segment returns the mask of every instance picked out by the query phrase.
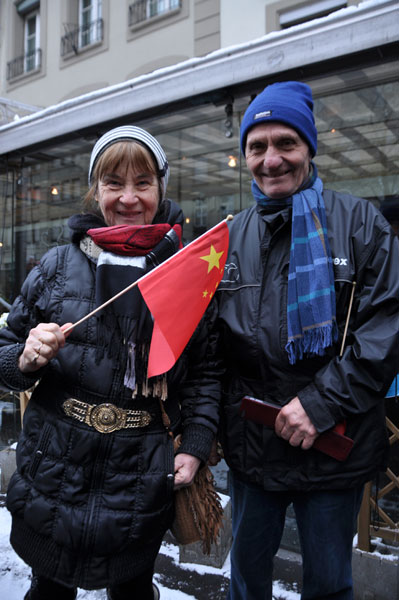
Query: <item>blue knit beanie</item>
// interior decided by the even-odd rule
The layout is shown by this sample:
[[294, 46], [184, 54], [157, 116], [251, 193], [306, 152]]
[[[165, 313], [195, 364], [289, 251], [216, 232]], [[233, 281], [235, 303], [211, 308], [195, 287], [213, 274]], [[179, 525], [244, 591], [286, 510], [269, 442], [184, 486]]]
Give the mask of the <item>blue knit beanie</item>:
[[241, 149], [244, 157], [247, 134], [252, 127], [262, 122], [281, 122], [293, 128], [302, 136], [309, 146], [312, 157], [317, 153], [317, 132], [313, 112], [313, 102], [311, 88], [304, 83], [292, 81], [270, 84], [251, 102], [244, 115], [241, 125]]

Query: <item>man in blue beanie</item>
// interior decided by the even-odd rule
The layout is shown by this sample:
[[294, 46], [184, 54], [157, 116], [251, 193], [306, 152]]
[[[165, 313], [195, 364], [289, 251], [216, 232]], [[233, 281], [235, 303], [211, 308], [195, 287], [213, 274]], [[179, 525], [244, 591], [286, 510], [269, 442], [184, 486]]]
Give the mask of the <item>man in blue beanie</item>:
[[[387, 467], [388, 448], [383, 399], [394, 376], [398, 362], [399, 300], [399, 247], [387, 222], [370, 201], [324, 189], [313, 159], [318, 148], [311, 89], [303, 83], [290, 81], [270, 85], [250, 103], [241, 123], [241, 147], [253, 179], [254, 206], [238, 214], [230, 224], [230, 246], [224, 277], [218, 289], [221, 346], [226, 368], [222, 406], [222, 444], [230, 472], [233, 524], [229, 600], [272, 600], [273, 560], [281, 542], [287, 507], [292, 504], [295, 511], [303, 561], [302, 600], [353, 600], [351, 560], [353, 537], [364, 484]], [[344, 433], [351, 451], [340, 453], [340, 446], [324, 444], [327, 439]], [[243, 411], [243, 397], [250, 397]], [[274, 426], [269, 417], [276, 413]]]

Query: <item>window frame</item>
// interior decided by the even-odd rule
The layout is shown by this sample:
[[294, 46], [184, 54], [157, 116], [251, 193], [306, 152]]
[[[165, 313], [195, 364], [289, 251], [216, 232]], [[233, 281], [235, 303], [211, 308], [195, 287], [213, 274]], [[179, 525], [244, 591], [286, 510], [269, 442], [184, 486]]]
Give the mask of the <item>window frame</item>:
[[[146, 0], [146, 7], [147, 19], [163, 15], [180, 8], [180, 0]], [[160, 9], [162, 5], [166, 5], [165, 8]], [[152, 11], [153, 7], [156, 7], [156, 11]]]
[[[23, 73], [30, 73], [40, 67], [40, 61], [38, 51], [40, 47], [40, 11], [37, 9], [24, 15], [24, 60]], [[34, 34], [29, 34], [29, 24], [34, 19], [35, 25], [35, 30]], [[29, 44], [32, 39], [34, 39], [34, 50], [29, 50]], [[31, 64], [32, 54], [33, 56], [33, 67]]]
[[[98, 33], [97, 29], [99, 25], [99, 20], [102, 19], [102, 0], [89, 0], [89, 5], [85, 7], [84, 4], [85, 0], [79, 0], [78, 9], [78, 24], [79, 30], [78, 49], [84, 49], [92, 45], [98, 41]], [[95, 23], [96, 30], [94, 36], [92, 26]], [[89, 20], [85, 22], [85, 16], [89, 13]], [[83, 38], [88, 35], [87, 39]], [[85, 25], [87, 25], [87, 29], [85, 29]]]
[[326, 16], [331, 13], [346, 7], [348, 3], [344, 0], [317, 0], [310, 4], [295, 4], [291, 7], [279, 11], [279, 19], [280, 29], [284, 29], [313, 20], [322, 16]]
[[[130, 0], [128, 3], [128, 17], [129, 29], [133, 31], [150, 25], [164, 19], [168, 19], [181, 13], [185, 4], [184, 0]], [[142, 5], [143, 12], [145, 12], [145, 18], [140, 18], [136, 21], [133, 21], [132, 16], [134, 5], [138, 5], [138, 9], [140, 4]]]

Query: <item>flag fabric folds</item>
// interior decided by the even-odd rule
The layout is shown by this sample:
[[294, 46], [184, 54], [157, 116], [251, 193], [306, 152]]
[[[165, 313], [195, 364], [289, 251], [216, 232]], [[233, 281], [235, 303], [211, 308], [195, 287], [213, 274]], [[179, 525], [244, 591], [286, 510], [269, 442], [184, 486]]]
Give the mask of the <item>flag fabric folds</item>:
[[183, 351], [211, 300], [221, 280], [227, 256], [229, 235], [226, 221], [223, 221], [185, 247], [137, 282], [138, 286], [154, 320], [154, 325], [148, 361], [148, 378], [164, 373], [171, 369]]

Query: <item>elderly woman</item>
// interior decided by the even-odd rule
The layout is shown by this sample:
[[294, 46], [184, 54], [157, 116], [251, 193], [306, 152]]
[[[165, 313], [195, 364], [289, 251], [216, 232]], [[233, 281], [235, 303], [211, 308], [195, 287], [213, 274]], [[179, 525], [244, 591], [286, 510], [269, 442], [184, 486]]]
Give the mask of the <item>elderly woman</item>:
[[[94, 589], [106, 588], [110, 600], [158, 599], [160, 593], [152, 582], [154, 564], [163, 536], [173, 520], [173, 488], [191, 484], [201, 461], [207, 461], [218, 423], [218, 388], [216, 364], [207, 362], [216, 340], [209, 333], [214, 317], [211, 305], [177, 364], [167, 374], [147, 380], [147, 359], [153, 320], [136, 287], [66, 334], [65, 330], [133, 281], [181, 248], [182, 214], [178, 206], [164, 197], [170, 169], [163, 150], [155, 138], [136, 126], [114, 128], [98, 140], [92, 152], [89, 173], [90, 188], [85, 199], [85, 212], [71, 218], [72, 244], [51, 249], [29, 274], [9, 314], [8, 327], [2, 330], [0, 340], [0, 388], [17, 391], [35, 387], [24, 417], [24, 424], [17, 450], [17, 468], [8, 487], [7, 505], [12, 515], [11, 543], [17, 553], [33, 568], [32, 584], [24, 600], [76, 599], [77, 588]], [[182, 443], [175, 457], [170, 432], [182, 434]]]

